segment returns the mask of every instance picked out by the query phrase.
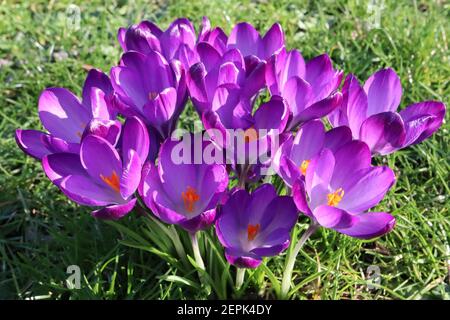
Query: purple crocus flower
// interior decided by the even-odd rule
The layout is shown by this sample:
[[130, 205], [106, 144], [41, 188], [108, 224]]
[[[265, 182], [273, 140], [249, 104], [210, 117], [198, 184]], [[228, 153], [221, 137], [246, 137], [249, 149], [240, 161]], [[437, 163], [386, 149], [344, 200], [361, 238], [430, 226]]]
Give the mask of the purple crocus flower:
[[283, 99], [278, 96], [272, 96], [268, 102], [264, 103], [252, 114], [252, 102], [248, 97], [243, 96], [239, 87], [232, 85], [222, 85], [216, 91], [212, 104], [211, 110], [204, 112], [202, 119], [205, 128], [208, 132], [213, 140], [218, 146], [226, 151], [226, 155], [229, 161], [233, 164], [256, 164], [258, 159], [261, 155], [269, 153], [271, 149], [273, 139], [276, 139], [280, 133], [284, 132], [288, 118], [288, 109]]
[[200, 116], [207, 110], [211, 109], [214, 97], [219, 87], [223, 85], [231, 84], [241, 88], [240, 94], [250, 99], [256, 95], [265, 85], [265, 79], [264, 74], [265, 66], [265, 62], [260, 61], [250, 66], [246, 64], [242, 53], [237, 49], [231, 49], [225, 52], [223, 55], [210, 44], [202, 42], [197, 45], [196, 49], [201, 61], [192, 66], [187, 74], [187, 83], [192, 101]]
[[150, 51], [145, 55], [141, 53], [131, 51], [123, 54], [119, 66], [111, 68], [111, 80], [115, 93], [115, 106], [119, 112], [126, 116], [138, 116], [144, 119], [146, 123], [156, 130], [162, 138], [168, 137], [175, 128], [177, 120], [183, 109], [187, 99], [187, 92], [185, 82], [184, 72], [180, 69], [176, 62], [169, 64], [163, 56], [156, 51]]
[[176, 60], [180, 61], [184, 69], [186, 70], [200, 59], [195, 47], [198, 43], [203, 42], [208, 43], [222, 54], [226, 51], [227, 36], [221, 28], [217, 27], [212, 29], [208, 17], [203, 17], [200, 33], [197, 38], [192, 22], [185, 18], [177, 19], [171, 23], [169, 27], [164, 31], [150, 21], [143, 21], [128, 28], [120, 28], [118, 34], [118, 39], [124, 51], [136, 51], [144, 54], [148, 54], [152, 51], [160, 52], [169, 62]]
[[[209, 142], [204, 141], [200, 144], [201, 150], [196, 150], [192, 139], [178, 141], [168, 138], [161, 146], [158, 161], [158, 165], [148, 164], [139, 191], [145, 203], [159, 219], [170, 224], [177, 224], [192, 233], [210, 226], [215, 220], [217, 206], [227, 188], [228, 182], [228, 175], [224, 165], [214, 163], [208, 164], [204, 161], [195, 162], [196, 154], [202, 154], [206, 148], [214, 150], [214, 146]], [[176, 151], [181, 145], [184, 149], [182, 157], [187, 157], [185, 162], [176, 160]]]
[[92, 212], [93, 217], [108, 219], [119, 219], [131, 211], [136, 203], [134, 193], [137, 189], [140, 182], [142, 166], [147, 158], [150, 143], [146, 127], [139, 118], [133, 117], [126, 120], [122, 133], [119, 152], [109, 141], [101, 137], [90, 134], [82, 138], [79, 155], [71, 153], [55, 153], [44, 156], [42, 160], [43, 169], [50, 180], [61, 189], [68, 198], [82, 205], [104, 207]]
[[334, 152], [339, 148], [353, 139], [349, 128], [345, 126], [335, 128], [327, 132], [323, 124], [320, 120], [311, 120], [302, 125], [295, 137], [291, 135], [279, 148], [274, 157], [272, 164], [278, 175], [283, 179], [287, 186], [292, 187], [295, 181], [299, 178], [305, 176], [308, 167], [312, 159], [318, 155], [323, 148], [327, 148]]
[[296, 222], [298, 217], [298, 211], [291, 197], [287, 196], [278, 196], [274, 187], [270, 184], [263, 184], [250, 194], [244, 190], [236, 190], [222, 207], [220, 214], [216, 222], [216, 232], [219, 240], [225, 249], [225, 254], [228, 262], [238, 267], [247, 268], [256, 268], [261, 262], [263, 256], [275, 256], [287, 248], [290, 242], [290, 233]]
[[347, 76], [342, 90], [344, 97], [342, 106], [329, 115], [329, 121], [334, 126], [349, 126], [355, 139], [359, 139], [367, 143], [373, 154], [385, 155], [410, 145], [419, 143], [431, 136], [442, 124], [446, 112], [444, 103], [437, 101], [426, 101], [412, 104], [399, 112], [396, 112], [401, 100], [402, 90], [400, 79], [392, 69], [388, 68], [377, 71], [371, 75], [362, 88], [356, 77], [351, 74]]
[[311, 162], [306, 171], [305, 179], [297, 179], [293, 187], [293, 196], [298, 209], [317, 223], [322, 226], [356, 238], [369, 239], [380, 236], [392, 230], [395, 224], [395, 219], [391, 214], [384, 212], [365, 212], [380, 202], [395, 181], [394, 173], [390, 168], [382, 166], [371, 166], [371, 154], [367, 145], [363, 142], [355, 140], [346, 144], [334, 153], [330, 150], [325, 148]]
[[194, 48], [197, 41], [195, 30], [191, 22], [185, 18], [179, 18], [172, 22], [164, 32], [156, 25], [149, 21], [143, 21], [128, 28], [120, 28], [118, 32], [118, 39], [120, 44], [125, 52], [130, 51], [135, 51], [146, 54], [156, 51], [162, 54], [166, 60], [170, 62], [175, 59], [180, 61], [187, 69], [192, 59], [196, 60], [194, 56], [195, 54]]
[[279, 95], [286, 99], [291, 113], [291, 118], [288, 125], [288, 129], [293, 129], [298, 125], [312, 119], [317, 119], [327, 115], [343, 103], [341, 93], [335, 92], [341, 83], [343, 72], [339, 71], [333, 69], [332, 62], [328, 55], [324, 54], [316, 57], [305, 63], [303, 58], [299, 51], [293, 50], [288, 52], [283, 48], [279, 53], [271, 57], [266, 66], [266, 80], [267, 86], [271, 94], [275, 95]]
[[38, 102], [39, 116], [44, 128], [48, 130], [48, 133], [36, 130], [27, 130], [17, 129], [15, 135], [17, 144], [27, 154], [38, 159], [42, 159], [45, 155], [57, 152], [63, 152], [78, 153], [80, 148], [79, 144], [82, 136], [86, 128], [92, 119], [96, 118], [99, 125], [100, 121], [107, 132], [112, 127], [110, 134], [111, 136], [115, 131], [118, 135], [119, 125], [113, 120], [115, 115], [111, 107], [112, 88], [108, 76], [96, 69], [91, 69], [88, 74], [83, 87], [81, 102], [73, 93], [64, 88], [50, 88], [46, 89], [42, 92]]

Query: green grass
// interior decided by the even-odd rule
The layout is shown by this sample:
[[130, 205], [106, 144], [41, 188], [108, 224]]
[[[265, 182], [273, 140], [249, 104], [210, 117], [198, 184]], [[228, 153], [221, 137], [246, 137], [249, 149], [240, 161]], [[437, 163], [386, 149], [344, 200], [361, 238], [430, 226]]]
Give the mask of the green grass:
[[[32, 3], [0, 1], [0, 92], [0, 299], [50, 298], [93, 299], [175, 299], [208, 298], [208, 290], [200, 287], [189, 261], [172, 261], [174, 253], [167, 236], [158, 247], [152, 239], [152, 223], [134, 213], [116, 225], [94, 220], [87, 209], [69, 202], [45, 177], [38, 162], [24, 155], [15, 144], [13, 133], [16, 128], [41, 128], [37, 114], [37, 100], [40, 92], [47, 86], [64, 86], [79, 94], [86, 72], [83, 65], [92, 65], [107, 71], [121, 57], [116, 35], [117, 28], [149, 18], [165, 28], [175, 17], [188, 16], [198, 27], [202, 15], [209, 15], [213, 25], [221, 25], [228, 33], [236, 22], [246, 20], [265, 31], [274, 21], [279, 21], [285, 30], [288, 48], [299, 48], [307, 59], [327, 51], [338, 67], [363, 79], [377, 69], [387, 66], [393, 67], [402, 79], [403, 91], [402, 108], [413, 102], [430, 99], [442, 100], [448, 105], [450, 70], [448, 50], [449, 26], [449, 5], [442, 1], [384, 1], [379, 29], [370, 28], [373, 17], [366, 1], [289, 1], [285, 0], [231, 1], [192, 0], [162, 2], [135, 1], [128, 5], [126, 1], [81, 3], [81, 28], [75, 31], [68, 28], [66, 10], [69, 3], [38, 1]], [[421, 144], [376, 161], [389, 163], [399, 177], [397, 183], [377, 209], [391, 211], [397, 218], [397, 226], [392, 233], [373, 242], [363, 242], [323, 229], [314, 235], [301, 252], [297, 260], [293, 278], [295, 285], [293, 298], [346, 299], [450, 299], [450, 199], [450, 161], [449, 117], [447, 112], [446, 123], [432, 138]], [[281, 278], [285, 255], [267, 261], [268, 268], [249, 273], [245, 297], [274, 298], [274, 280]], [[205, 258], [210, 273], [221, 285], [209, 297], [234, 297], [227, 276], [236, 271], [221, 273], [222, 251], [218, 249]], [[84, 276], [81, 290], [68, 290], [65, 284], [66, 268], [72, 264], [79, 265]], [[367, 291], [366, 271], [370, 265], [379, 266], [381, 273], [381, 287]], [[195, 116], [190, 106], [180, 124], [188, 127]], [[202, 236], [201, 245], [211, 246], [208, 232]], [[301, 218], [297, 229], [306, 228], [307, 218]], [[67, 58], [60, 60], [61, 52], [67, 53]]]

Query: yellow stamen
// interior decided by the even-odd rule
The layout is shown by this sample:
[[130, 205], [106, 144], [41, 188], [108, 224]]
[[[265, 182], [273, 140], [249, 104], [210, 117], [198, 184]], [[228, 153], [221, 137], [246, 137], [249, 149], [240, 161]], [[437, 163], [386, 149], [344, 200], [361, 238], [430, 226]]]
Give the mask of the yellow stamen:
[[248, 143], [254, 141], [258, 139], [258, 134], [256, 130], [252, 125], [251, 127], [245, 130], [244, 133], [244, 137], [245, 143]]
[[310, 160], [305, 160], [301, 163], [300, 167], [300, 171], [305, 177], [306, 173], [306, 172], [310, 162]]
[[100, 178], [109, 186], [116, 192], [120, 192], [120, 180], [116, 172], [117, 171], [113, 171], [110, 177], [106, 176], [106, 178], [104, 175], [100, 174]]
[[342, 188], [338, 188], [335, 192], [327, 194], [327, 200], [328, 198], [327, 204], [330, 206], [337, 206], [340, 202], [342, 199], [344, 195], [344, 191]]
[[196, 202], [200, 200], [200, 196], [197, 193], [195, 189], [189, 186], [188, 185], [186, 192], [182, 192], [182, 197], [186, 211], [190, 213], [192, 213], [194, 211], [194, 207], [195, 203]]
[[259, 232], [260, 228], [260, 224], [252, 225], [253, 224], [248, 224], [247, 231], [247, 237], [249, 241], [250, 241], [254, 240], [256, 236]]

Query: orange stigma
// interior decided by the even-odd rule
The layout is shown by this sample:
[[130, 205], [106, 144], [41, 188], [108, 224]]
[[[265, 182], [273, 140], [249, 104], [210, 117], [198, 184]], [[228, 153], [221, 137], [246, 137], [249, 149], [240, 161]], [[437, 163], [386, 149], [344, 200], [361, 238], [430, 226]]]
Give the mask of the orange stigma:
[[327, 194], [327, 200], [328, 198], [327, 204], [330, 206], [337, 206], [340, 202], [342, 199], [344, 195], [344, 191], [342, 188], [338, 188], [335, 192]]
[[149, 92], [148, 95], [149, 100], [153, 100], [157, 97], [158, 93], [154, 92]]
[[260, 228], [260, 224], [252, 225], [253, 224], [248, 224], [247, 231], [247, 237], [249, 241], [250, 241], [254, 240], [256, 236], [259, 232]]
[[245, 130], [244, 133], [244, 137], [245, 143], [248, 143], [254, 141], [258, 139], [258, 134], [256, 130], [252, 125], [251, 127]]
[[114, 169], [110, 177], [106, 176], [106, 178], [104, 175], [100, 174], [100, 178], [109, 186], [116, 192], [120, 192], [120, 180], [115, 170], [114, 172]]
[[301, 163], [300, 167], [300, 171], [305, 177], [306, 173], [306, 172], [310, 162], [310, 160], [305, 160]]
[[194, 211], [194, 207], [195, 203], [196, 202], [200, 200], [200, 196], [197, 193], [195, 189], [189, 186], [188, 186], [186, 191], [184, 192], [182, 192], [182, 197], [186, 211], [190, 213], [192, 213]]

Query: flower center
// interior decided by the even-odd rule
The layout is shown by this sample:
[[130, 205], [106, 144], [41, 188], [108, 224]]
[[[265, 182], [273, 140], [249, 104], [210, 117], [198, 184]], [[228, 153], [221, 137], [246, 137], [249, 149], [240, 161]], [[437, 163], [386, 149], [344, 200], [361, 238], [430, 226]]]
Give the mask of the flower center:
[[120, 180], [115, 170], [114, 169], [110, 177], [100, 174], [100, 178], [110, 187], [116, 192], [120, 192]]
[[249, 241], [253, 241], [259, 232], [260, 228], [260, 224], [252, 225], [253, 224], [248, 224], [247, 231], [247, 237]]
[[149, 100], [153, 100], [157, 97], [158, 93], [156, 92], [149, 92], [148, 95]]
[[344, 191], [342, 188], [338, 188], [337, 190], [332, 193], [329, 193], [327, 196], [327, 204], [330, 206], [337, 206], [340, 202], [342, 199], [344, 195]]
[[300, 171], [305, 177], [307, 169], [310, 163], [310, 160], [306, 160], [302, 161], [302, 162], [300, 166]]
[[245, 130], [244, 133], [244, 139], [245, 143], [248, 143], [254, 141], [258, 139], [258, 134], [256, 130], [252, 125], [251, 127]]
[[196, 202], [200, 200], [200, 197], [195, 189], [189, 186], [188, 186], [185, 192], [182, 192], [182, 196], [181, 194], [184, 203], [185, 209], [187, 212], [192, 213], [194, 210], [194, 206]]

